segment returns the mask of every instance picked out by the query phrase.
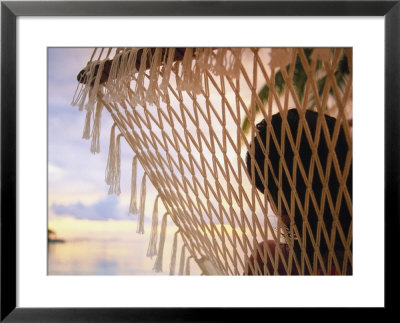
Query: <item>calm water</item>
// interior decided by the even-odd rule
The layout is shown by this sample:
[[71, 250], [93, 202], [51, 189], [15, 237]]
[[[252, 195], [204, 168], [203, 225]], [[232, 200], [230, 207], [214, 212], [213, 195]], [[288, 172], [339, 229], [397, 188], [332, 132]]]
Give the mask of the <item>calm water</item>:
[[138, 246], [137, 241], [129, 240], [74, 240], [63, 243], [49, 243], [48, 250], [48, 274], [51, 275], [169, 275], [170, 252], [164, 252], [163, 265], [163, 272], [155, 274], [152, 270], [156, 257], [150, 258], [145, 256], [147, 247], [144, 243]]

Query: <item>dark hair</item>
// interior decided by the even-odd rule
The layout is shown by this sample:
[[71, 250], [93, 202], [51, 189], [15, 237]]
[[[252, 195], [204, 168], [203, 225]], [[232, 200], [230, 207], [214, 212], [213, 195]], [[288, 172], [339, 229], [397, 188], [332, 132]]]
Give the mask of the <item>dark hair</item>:
[[[267, 156], [262, 151], [259, 140], [255, 137], [251, 145], [250, 151], [254, 151], [254, 158], [264, 177], [268, 175], [267, 188], [268, 199], [278, 207], [278, 186], [273, 177], [278, 178], [279, 170], [282, 120], [281, 113], [272, 116], [271, 125], [278, 141], [278, 147], [270, 135], [267, 139], [267, 124], [266, 120], [261, 121], [256, 127]], [[290, 178], [282, 168], [282, 194], [291, 208], [291, 187], [289, 179], [293, 176], [293, 163], [296, 149], [293, 150], [288, 137], [288, 131], [286, 131], [284, 141], [284, 159], [290, 174]], [[295, 189], [301, 204], [294, 200], [294, 221], [301, 236], [303, 229], [304, 221], [299, 206], [304, 207], [307, 184], [297, 166]], [[304, 126], [299, 134], [300, 138], [298, 154], [307, 176], [309, 178], [312, 150], [306, 135]], [[346, 158], [352, 156], [342, 125], [338, 134], [335, 150], [341, 173], [344, 169]], [[344, 196], [342, 194], [339, 213], [339, 222], [347, 240], [352, 220], [351, 212]], [[329, 152], [327, 144], [327, 135], [324, 131], [325, 126], [319, 127], [320, 135], [317, 149], [318, 159], [325, 174]], [[295, 145], [298, 140], [299, 114], [296, 108], [287, 111], [287, 122]], [[336, 206], [340, 184], [333, 163], [331, 163], [328, 186], [333, 203]], [[323, 185], [318, 169], [314, 162], [312, 189], [319, 209], [321, 206], [321, 200]], [[308, 213], [304, 215], [310, 226], [313, 238], [316, 238], [318, 219], [317, 212], [310, 197]], [[251, 161], [250, 153], [248, 152], [246, 157], [247, 169], [251, 179], [253, 175], [256, 187], [264, 194], [264, 181], [259, 175]], [[313, 141], [315, 141], [318, 119], [318, 113], [306, 110], [305, 117]], [[330, 241], [333, 218], [327, 199], [326, 199], [322, 210], [323, 218]], [[336, 118], [324, 115], [325, 120], [329, 134], [329, 138], [332, 138], [336, 122]], [[311, 262], [314, 251], [309, 231], [305, 229], [306, 235], [306, 251]], [[352, 199], [352, 160], [347, 178], [346, 185], [351, 199]], [[328, 250], [328, 244], [322, 231], [319, 249], [323, 256]], [[344, 246], [338, 232], [336, 230], [335, 250], [345, 250]], [[295, 244], [294, 248], [296, 255], [300, 255], [301, 249], [298, 240], [294, 240]], [[281, 210], [282, 214], [290, 215], [289, 211], [281, 200]], [[268, 158], [268, 173], [264, 171], [265, 158]], [[323, 116], [319, 121], [323, 124]]]

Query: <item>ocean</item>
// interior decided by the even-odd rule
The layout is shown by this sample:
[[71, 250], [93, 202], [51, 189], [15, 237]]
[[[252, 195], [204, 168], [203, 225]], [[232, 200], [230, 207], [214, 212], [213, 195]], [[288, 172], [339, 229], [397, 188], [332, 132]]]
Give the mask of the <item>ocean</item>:
[[[168, 250], [168, 245], [165, 246], [164, 252], [162, 272], [157, 273], [152, 270], [156, 259], [155, 256], [151, 258], [146, 256], [147, 247], [145, 243], [138, 244], [136, 239], [109, 239], [105, 240], [97, 239], [75, 239], [60, 243], [48, 243], [48, 275], [169, 275], [169, 271], [171, 250]], [[191, 260], [191, 274], [200, 274], [197, 265]], [[180, 254], [178, 249], [176, 264], [175, 274], [178, 273], [179, 260]]]

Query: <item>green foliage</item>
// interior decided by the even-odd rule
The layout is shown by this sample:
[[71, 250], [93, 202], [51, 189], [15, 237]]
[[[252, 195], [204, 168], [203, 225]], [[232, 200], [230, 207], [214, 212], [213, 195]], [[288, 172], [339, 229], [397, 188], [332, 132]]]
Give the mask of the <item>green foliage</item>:
[[[276, 74], [275, 79], [275, 87], [278, 94], [281, 95], [283, 92], [285, 83], [281, 72], [280, 71]], [[269, 94], [269, 88], [267, 85], [263, 85], [265, 86], [258, 92], [258, 96], [260, 100], [263, 104], [266, 104], [268, 100]], [[242, 124], [242, 130], [246, 133], [248, 132], [250, 128], [250, 124], [249, 120], [246, 116]], [[260, 110], [260, 106], [256, 103], [255, 107], [255, 111], [257, 114]]]
[[[305, 88], [307, 81], [307, 74], [299, 57], [297, 55], [295, 67], [293, 73], [292, 84], [301, 103], [303, 101]], [[336, 82], [340, 90], [343, 91], [348, 80], [350, 70], [349, 72], [348, 59], [344, 50], [343, 53], [339, 61], [337, 70], [335, 73]], [[283, 94], [285, 87], [285, 81], [281, 71], [278, 71], [275, 75], [275, 89], [279, 96]], [[267, 103], [269, 95], [269, 87], [266, 85], [259, 91], [258, 95], [260, 100], [264, 105]], [[317, 80], [318, 95], [321, 96], [323, 92], [327, 79], [326, 75]], [[242, 124], [242, 129], [246, 135], [250, 129], [250, 124], [249, 120], [246, 116]], [[315, 105], [315, 96], [311, 93], [308, 103], [308, 109], [314, 109]], [[309, 64], [311, 63], [311, 54], [313, 50], [312, 48], [305, 48], [304, 52]], [[320, 71], [323, 67], [322, 61], [318, 61], [316, 67], [316, 71]], [[256, 114], [260, 111], [260, 107], [256, 103], [255, 110]], [[330, 91], [330, 95], [333, 95], [333, 91], [331, 86]], [[289, 74], [289, 65], [286, 69]]]

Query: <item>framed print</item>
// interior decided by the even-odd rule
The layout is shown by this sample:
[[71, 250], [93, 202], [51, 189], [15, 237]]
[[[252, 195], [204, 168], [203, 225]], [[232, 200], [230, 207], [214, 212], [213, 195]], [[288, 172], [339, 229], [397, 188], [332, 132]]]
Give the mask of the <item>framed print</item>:
[[267, 315], [270, 308], [393, 308], [392, 292], [397, 281], [392, 263], [398, 234], [398, 146], [399, 24], [400, 4], [396, 1], [209, 1], [36, 2], [2, 1], [1, 204], [1, 320], [6, 322], [29, 321], [76, 322], [93, 321], [234, 321], [245, 315]]

